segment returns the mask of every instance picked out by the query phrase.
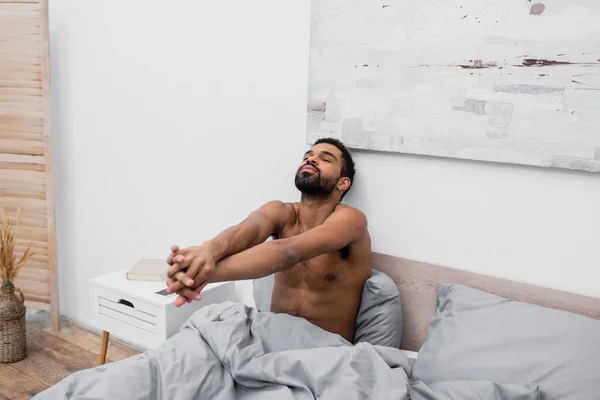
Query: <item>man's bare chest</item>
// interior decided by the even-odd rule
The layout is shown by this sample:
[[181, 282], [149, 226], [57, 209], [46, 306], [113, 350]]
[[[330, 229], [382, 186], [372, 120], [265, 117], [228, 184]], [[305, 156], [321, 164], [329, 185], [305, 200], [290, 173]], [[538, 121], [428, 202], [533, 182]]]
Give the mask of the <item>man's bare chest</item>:
[[324, 291], [329, 291], [336, 287], [348, 285], [352, 279], [351, 269], [352, 270], [350, 262], [341, 258], [338, 251], [333, 253], [321, 255], [309, 260], [301, 262], [289, 269], [278, 273], [280, 282], [289, 288], [294, 288], [303, 289], [315, 292]]
[[[349, 270], [351, 266], [351, 256], [352, 250], [351, 246], [347, 246], [336, 251], [326, 254], [319, 255], [309, 260], [303, 261], [286, 270], [278, 273], [284, 277], [286, 285], [290, 287], [304, 287], [313, 290], [326, 289], [330, 287], [344, 282], [349, 275]], [[292, 237], [301, 234], [297, 226], [288, 227], [281, 232], [274, 236], [281, 239]]]

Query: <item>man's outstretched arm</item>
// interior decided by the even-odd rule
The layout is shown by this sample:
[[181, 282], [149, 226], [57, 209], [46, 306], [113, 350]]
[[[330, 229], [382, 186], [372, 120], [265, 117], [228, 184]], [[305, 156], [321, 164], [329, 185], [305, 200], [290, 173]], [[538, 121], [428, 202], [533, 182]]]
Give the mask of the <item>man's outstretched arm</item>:
[[186, 289], [181, 293], [188, 298], [198, 298], [197, 296], [207, 283], [214, 282], [251, 279], [255, 279], [288, 269], [300, 262], [308, 260], [322, 254], [326, 254], [340, 249], [364, 236], [367, 231], [367, 220], [363, 213], [355, 209], [349, 208], [343, 208], [333, 214], [321, 225], [299, 235], [288, 238], [266, 242], [226, 258], [216, 264], [215, 269], [205, 269], [196, 276], [194, 289]]
[[207, 243], [211, 248], [215, 257], [218, 261], [231, 255], [247, 249], [263, 242], [274, 233], [281, 229], [281, 225], [285, 224], [287, 210], [285, 204], [279, 201], [272, 201], [265, 204], [258, 209], [252, 212], [240, 223], [224, 230]]
[[[252, 247], [263, 242], [271, 235], [280, 230], [287, 220], [288, 209], [285, 204], [279, 201], [272, 201], [265, 204], [253, 212], [239, 224], [229, 227], [212, 239], [205, 242], [200, 245], [181, 249], [177, 246], [172, 247], [172, 251], [167, 260], [169, 267], [167, 274], [170, 279], [175, 278], [176, 282], [169, 286], [173, 292], [181, 290], [185, 284], [192, 285], [196, 274], [207, 266], [214, 267], [215, 263], [227, 257]], [[181, 271], [185, 271], [185, 274], [177, 274]]]

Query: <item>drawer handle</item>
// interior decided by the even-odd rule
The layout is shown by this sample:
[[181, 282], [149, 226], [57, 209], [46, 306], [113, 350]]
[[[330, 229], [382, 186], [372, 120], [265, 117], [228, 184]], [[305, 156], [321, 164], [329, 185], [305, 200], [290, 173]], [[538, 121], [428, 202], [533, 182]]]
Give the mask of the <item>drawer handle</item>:
[[121, 299], [117, 302], [120, 304], [122, 304], [132, 308], [135, 308], [133, 304], [130, 302], [126, 300], [122, 299]]

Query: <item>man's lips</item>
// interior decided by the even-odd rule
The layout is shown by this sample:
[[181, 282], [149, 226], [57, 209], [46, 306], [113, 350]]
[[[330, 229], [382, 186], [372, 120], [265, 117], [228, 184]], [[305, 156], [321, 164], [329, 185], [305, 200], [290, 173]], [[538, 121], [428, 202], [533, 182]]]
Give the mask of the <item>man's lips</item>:
[[307, 171], [318, 172], [314, 167], [307, 165], [303, 167], [302, 167], [300, 171], [301, 172]]

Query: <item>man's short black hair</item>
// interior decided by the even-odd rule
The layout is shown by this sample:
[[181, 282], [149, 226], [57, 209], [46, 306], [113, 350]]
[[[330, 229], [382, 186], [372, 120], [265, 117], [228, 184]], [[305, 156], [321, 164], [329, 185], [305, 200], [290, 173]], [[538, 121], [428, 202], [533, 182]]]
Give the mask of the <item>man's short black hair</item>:
[[355, 166], [354, 162], [350, 153], [344, 144], [339, 140], [335, 138], [322, 138], [317, 140], [314, 144], [315, 145], [323, 143], [329, 144], [334, 146], [340, 150], [342, 154], [343, 158], [341, 173], [341, 177], [348, 177], [351, 181], [350, 185], [346, 191], [342, 195], [341, 200], [350, 189], [354, 181], [355, 170]]

